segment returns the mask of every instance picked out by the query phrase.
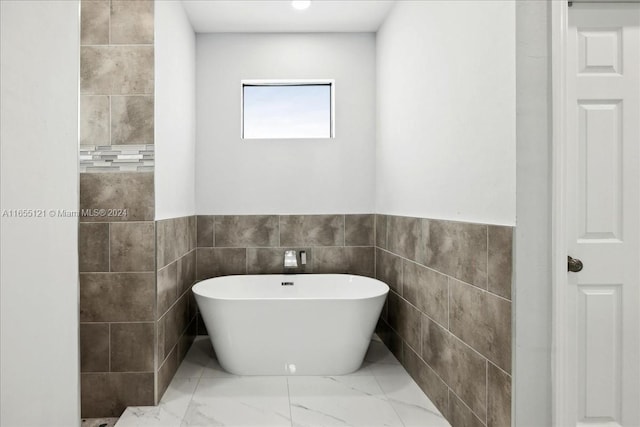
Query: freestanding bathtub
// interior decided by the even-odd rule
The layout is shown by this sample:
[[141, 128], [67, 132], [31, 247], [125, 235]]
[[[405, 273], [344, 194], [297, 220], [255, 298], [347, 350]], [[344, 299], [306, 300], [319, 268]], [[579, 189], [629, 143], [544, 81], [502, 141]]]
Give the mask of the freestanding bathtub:
[[239, 375], [341, 375], [356, 371], [362, 363], [389, 289], [385, 283], [372, 278], [342, 274], [307, 274], [303, 275], [259, 275], [227, 276], [204, 280], [193, 286], [195, 297], [220, 364], [228, 372]]

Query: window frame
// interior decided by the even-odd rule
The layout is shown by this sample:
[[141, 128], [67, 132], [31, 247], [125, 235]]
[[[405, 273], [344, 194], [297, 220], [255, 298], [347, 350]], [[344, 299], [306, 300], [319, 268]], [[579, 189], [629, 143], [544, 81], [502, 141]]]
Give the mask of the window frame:
[[[328, 140], [336, 138], [335, 125], [335, 79], [243, 79], [240, 83], [240, 136], [241, 140], [257, 141], [262, 140], [268, 141], [281, 140]], [[273, 138], [262, 137], [256, 138], [247, 138], [244, 134], [244, 88], [247, 86], [330, 86], [330, 137], [295, 137]]]

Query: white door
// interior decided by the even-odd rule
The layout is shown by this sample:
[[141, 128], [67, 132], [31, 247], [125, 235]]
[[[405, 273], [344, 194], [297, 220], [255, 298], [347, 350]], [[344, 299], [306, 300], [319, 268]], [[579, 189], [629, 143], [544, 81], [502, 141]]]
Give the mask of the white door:
[[581, 260], [584, 265], [583, 271], [567, 273], [566, 342], [568, 358], [565, 363], [567, 397], [566, 426], [640, 426], [640, 209], [640, 3], [574, 3], [570, 9], [567, 43], [567, 166], [566, 208], [569, 255]]

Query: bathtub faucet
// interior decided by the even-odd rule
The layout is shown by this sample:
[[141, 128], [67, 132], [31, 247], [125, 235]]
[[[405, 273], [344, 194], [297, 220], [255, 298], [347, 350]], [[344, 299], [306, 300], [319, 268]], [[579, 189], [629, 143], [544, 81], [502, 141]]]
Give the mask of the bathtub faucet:
[[295, 250], [286, 250], [284, 256], [284, 267], [287, 268], [296, 268], [298, 267], [297, 254]]
[[306, 251], [299, 251], [299, 264], [298, 261], [298, 255], [296, 250], [286, 250], [284, 256], [284, 265], [285, 269], [302, 267], [306, 266], [307, 262], [307, 255]]

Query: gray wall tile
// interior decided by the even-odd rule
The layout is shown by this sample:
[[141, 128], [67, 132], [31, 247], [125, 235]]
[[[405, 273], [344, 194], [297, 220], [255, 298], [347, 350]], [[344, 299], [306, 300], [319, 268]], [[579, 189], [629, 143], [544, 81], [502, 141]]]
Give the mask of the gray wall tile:
[[158, 318], [162, 316], [176, 300], [178, 296], [178, 265], [179, 261], [176, 261], [160, 269], [157, 274], [157, 314]]
[[344, 215], [287, 215], [280, 217], [280, 246], [286, 247], [301, 246], [344, 246]]
[[376, 241], [375, 245], [383, 249], [388, 249], [387, 242], [387, 215], [375, 214], [375, 235]]
[[386, 283], [393, 290], [400, 295], [403, 295], [402, 282], [402, 276], [403, 272], [402, 265], [402, 259], [395, 255], [386, 251], [376, 248], [376, 278]]
[[147, 373], [81, 373], [81, 417], [86, 418], [113, 417], [119, 417], [127, 406], [149, 406], [154, 404], [154, 372]]
[[154, 173], [81, 173], [80, 178], [80, 209], [97, 210], [103, 209], [107, 212], [116, 209], [120, 210], [125, 209], [127, 214], [121, 217], [116, 211], [116, 216], [84, 216], [79, 219], [83, 222], [134, 221], [154, 221]]
[[246, 274], [246, 249], [240, 248], [198, 248], [196, 256], [196, 272], [198, 280], [203, 280], [209, 278], [227, 275], [242, 274]]
[[110, 13], [109, 2], [103, 1], [83, 1], [81, 8], [81, 45], [109, 44], [109, 15]]
[[449, 391], [449, 413], [447, 417], [452, 426], [453, 427], [484, 427], [484, 423], [471, 411], [469, 407], [464, 404], [453, 392]]
[[507, 299], [511, 299], [512, 277], [512, 266], [513, 262], [512, 253], [512, 243], [513, 227], [491, 226], [488, 226], [488, 290]]
[[196, 326], [195, 309], [192, 309], [190, 299], [190, 317], [193, 313], [193, 317], [191, 317], [185, 333], [180, 337], [177, 348], [178, 364], [182, 363], [191, 347], [197, 335], [196, 330]]
[[375, 273], [374, 268], [374, 264], [375, 252], [373, 247], [315, 247], [313, 253], [313, 267], [315, 273], [338, 273], [351, 274], [374, 277]]
[[165, 359], [167, 355], [165, 353], [165, 323], [162, 318], [155, 322], [156, 330], [156, 348], [157, 354], [156, 361], [157, 359], [157, 364], [161, 364]]
[[154, 144], [154, 96], [111, 96], [111, 144], [115, 145], [132, 144]]
[[244, 215], [240, 216], [232, 215], [216, 216], [214, 228], [215, 235], [214, 240], [216, 247], [273, 247], [278, 246], [279, 237], [278, 216], [274, 215]]
[[80, 65], [80, 86], [81, 94], [109, 95], [154, 94], [154, 46], [82, 46], [81, 50]]
[[[510, 298], [512, 255], [512, 228], [406, 217], [376, 215], [376, 275], [398, 293], [390, 293], [376, 331], [388, 347], [392, 348], [415, 378], [432, 373], [442, 384], [425, 386], [426, 394], [449, 389], [449, 410], [439, 409], [448, 416], [454, 426], [484, 425], [488, 412], [494, 412], [494, 423], [500, 426], [510, 409], [511, 397], [506, 391], [505, 377], [509, 377], [511, 354], [511, 302], [498, 296]], [[494, 382], [503, 381], [499, 384], [487, 384], [487, 357], [502, 369], [493, 368]], [[402, 260], [403, 270], [399, 275], [391, 264], [397, 256], [418, 262]], [[421, 327], [412, 325], [416, 308], [425, 313], [420, 319]], [[502, 389], [495, 397], [487, 397], [487, 387]], [[421, 341], [416, 348], [414, 332], [420, 329]], [[397, 286], [392, 283], [396, 276], [402, 280]], [[383, 251], [386, 246], [390, 252]], [[490, 291], [481, 291], [477, 287]], [[492, 404], [496, 407], [487, 409]]]
[[111, 29], [111, 44], [153, 44], [154, 40], [154, 14], [153, 1], [111, 0], [111, 17], [110, 21]]
[[187, 217], [188, 237], [189, 247], [189, 251], [194, 250], [197, 246], [196, 223], [196, 218], [193, 214], [192, 216]]
[[422, 357], [461, 399], [483, 420], [486, 416], [486, 360], [481, 356], [452, 335], [446, 330], [426, 317], [422, 315]]
[[403, 340], [416, 351], [420, 351], [421, 343], [421, 318], [422, 314], [405, 300], [393, 292], [390, 292], [388, 296], [388, 323], [400, 336]]
[[158, 398], [156, 399], [159, 401], [167, 389], [172, 379], [177, 371], [179, 364], [177, 354], [177, 349], [174, 349], [166, 358], [158, 370], [157, 375], [157, 388], [158, 386], [157, 394]]
[[134, 321], [154, 321], [155, 273], [80, 273], [80, 322], [111, 322]]
[[[85, 338], [81, 354], [84, 367], [104, 369], [106, 353], [107, 366], [105, 370], [136, 371], [144, 370], [144, 374], [124, 373], [82, 374], [82, 414], [91, 417], [119, 416], [126, 406], [154, 404], [155, 336], [156, 277], [155, 260], [153, 148], [154, 123], [153, 98], [154, 87], [153, 2], [105, 1], [82, 1], [81, 8], [80, 88], [81, 93], [80, 114], [81, 171], [80, 180], [80, 207], [83, 211], [80, 228], [80, 271], [105, 271], [100, 273], [82, 273], [80, 280], [80, 317], [84, 322], [107, 321], [120, 323], [101, 324], [101, 330], [94, 333], [93, 340], [87, 340], [88, 330], [97, 328], [93, 325], [83, 326]], [[138, 151], [139, 159], [123, 158], [120, 144], [127, 144], [128, 149]], [[147, 96], [110, 97], [111, 95], [151, 95]], [[105, 216], [101, 211], [117, 210], [111, 215]], [[110, 271], [131, 271], [131, 273], [106, 273]], [[110, 46], [123, 42], [129, 46]], [[121, 323], [144, 321], [149, 323]], [[143, 223], [129, 221], [150, 221]]]
[[160, 320], [163, 324], [164, 332], [164, 349], [163, 354], [168, 355], [176, 345], [180, 337], [185, 331], [190, 322], [189, 313], [189, 308], [188, 295], [185, 295], [180, 298]]
[[200, 215], [197, 218], [197, 247], [214, 247], [214, 216], [208, 215], [204, 216]]
[[128, 222], [112, 223], [110, 226], [110, 249], [111, 271], [118, 272], [133, 271], [137, 272], [148, 271], [155, 271], [155, 262], [154, 258], [155, 252], [155, 223], [150, 221], [148, 222]]
[[194, 249], [178, 260], [177, 265], [178, 293], [178, 297], [188, 290], [189, 290], [196, 280], [196, 250]]
[[388, 216], [387, 227], [387, 243], [389, 251], [408, 259], [424, 264], [425, 256], [425, 245], [422, 233], [422, 223], [419, 218], [392, 216]]
[[109, 96], [87, 96], [81, 96], [80, 103], [80, 145], [98, 146], [100, 145], [104, 146], [110, 144], [110, 101]]
[[452, 279], [450, 285], [451, 294], [450, 307], [450, 328], [451, 332], [467, 343], [498, 366], [510, 373], [511, 367], [511, 303], [505, 300], [466, 284]]
[[374, 215], [370, 214], [358, 214], [354, 215], [345, 215], [345, 246], [373, 246], [375, 243], [375, 234]]
[[111, 372], [142, 372], [154, 370], [154, 340], [155, 327], [153, 322], [147, 323], [115, 323], [111, 324], [111, 338], [110, 342], [111, 368]]
[[437, 375], [420, 357], [417, 353], [412, 350], [409, 346], [405, 344], [403, 350], [403, 364], [409, 373], [423, 391], [435, 405], [442, 414], [447, 414], [448, 408], [448, 394], [449, 390], [447, 386]]
[[436, 220], [425, 220], [426, 230], [428, 230], [426, 265], [435, 270], [484, 289], [487, 289], [487, 226], [482, 224], [475, 224]]
[[182, 217], [157, 221], [157, 264], [159, 269], [168, 264], [177, 260], [189, 252], [193, 242], [193, 233], [190, 229], [191, 224], [188, 217]]
[[403, 277], [402, 281], [403, 297], [408, 301], [430, 317], [445, 327], [448, 327], [448, 308], [449, 304], [448, 287], [448, 280], [447, 276], [412, 262], [404, 260], [403, 263]]
[[78, 245], [79, 261], [79, 272], [105, 272], [109, 271], [109, 223], [79, 223], [79, 241]]
[[401, 337], [390, 327], [388, 323], [380, 319], [377, 324], [376, 329], [376, 333], [386, 346], [394, 355], [399, 361], [403, 361], [403, 342]]
[[109, 323], [80, 323], [80, 344], [81, 372], [109, 372]]
[[487, 427], [511, 427], [511, 377], [507, 374], [496, 367], [491, 363], [489, 363], [487, 376], [488, 378], [488, 404]]

